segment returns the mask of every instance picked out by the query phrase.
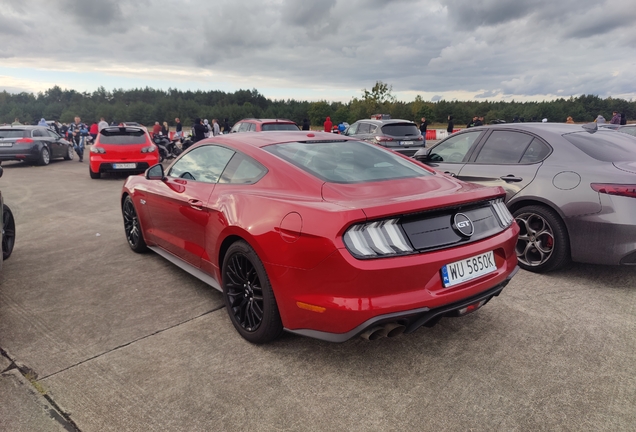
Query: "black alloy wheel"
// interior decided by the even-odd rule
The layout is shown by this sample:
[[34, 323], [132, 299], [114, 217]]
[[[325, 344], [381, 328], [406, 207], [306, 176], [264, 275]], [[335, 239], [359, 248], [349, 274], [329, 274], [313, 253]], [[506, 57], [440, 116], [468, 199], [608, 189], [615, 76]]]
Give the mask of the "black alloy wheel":
[[261, 344], [273, 341], [281, 335], [283, 328], [275, 298], [263, 264], [253, 249], [245, 241], [238, 241], [230, 246], [225, 256], [222, 269], [223, 289], [227, 310], [233, 324], [242, 337], [248, 341], [257, 344]]
[[126, 196], [122, 208], [126, 238], [131, 249], [135, 252], [142, 253], [148, 250], [147, 246], [144, 239], [138, 217], [132, 200], [130, 196]]
[[3, 205], [3, 223], [2, 250], [3, 260], [8, 259], [11, 255], [14, 247], [15, 241], [16, 232], [15, 227], [15, 221], [12, 213], [10, 209], [7, 205]]
[[513, 215], [520, 228], [516, 249], [519, 266], [526, 270], [539, 273], [560, 269], [568, 263], [570, 259], [569, 239], [565, 225], [557, 213], [551, 209], [540, 205], [533, 205], [517, 209]]

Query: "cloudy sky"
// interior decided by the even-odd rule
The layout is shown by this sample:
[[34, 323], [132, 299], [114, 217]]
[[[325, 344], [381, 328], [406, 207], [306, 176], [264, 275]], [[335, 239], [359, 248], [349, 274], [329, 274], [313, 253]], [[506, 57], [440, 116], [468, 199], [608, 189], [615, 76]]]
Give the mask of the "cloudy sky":
[[103, 85], [106, 89], [144, 87], [235, 91], [242, 88], [255, 88], [272, 99], [348, 100], [379, 80], [391, 84], [398, 99], [411, 100], [418, 94], [426, 100], [448, 99], [539, 100], [583, 94], [629, 98], [636, 98], [636, 5], [629, 2], [593, 0], [126, 0], [1, 0], [0, 5], [0, 90], [37, 92], [55, 85], [89, 92]]

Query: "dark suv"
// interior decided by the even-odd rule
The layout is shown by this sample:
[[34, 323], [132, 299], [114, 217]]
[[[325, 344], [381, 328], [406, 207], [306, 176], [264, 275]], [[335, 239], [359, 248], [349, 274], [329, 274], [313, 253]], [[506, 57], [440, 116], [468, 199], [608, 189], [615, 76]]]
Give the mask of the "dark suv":
[[353, 137], [383, 146], [407, 156], [413, 156], [420, 149], [424, 146], [424, 141], [419, 129], [415, 123], [407, 120], [393, 119], [376, 120], [374, 119], [364, 119], [354, 123], [345, 130], [344, 134]]
[[300, 129], [296, 123], [290, 120], [284, 119], [243, 119], [235, 124], [230, 131], [230, 133], [243, 132], [252, 132], [275, 131], [297, 131]]

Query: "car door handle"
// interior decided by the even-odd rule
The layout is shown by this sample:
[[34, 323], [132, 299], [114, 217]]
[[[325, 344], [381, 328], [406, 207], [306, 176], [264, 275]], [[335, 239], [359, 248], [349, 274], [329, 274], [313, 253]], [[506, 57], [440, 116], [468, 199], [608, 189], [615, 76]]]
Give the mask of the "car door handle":
[[449, 176], [456, 177], [456, 174], [449, 171], [445, 171], [444, 174], [451, 175]]
[[203, 210], [203, 202], [199, 200], [193, 199], [188, 200], [189, 203], [191, 208], [195, 209], [200, 211]]
[[523, 181], [523, 178], [514, 176], [515, 175], [506, 175], [508, 176], [503, 176], [499, 178], [507, 182], [519, 182]]

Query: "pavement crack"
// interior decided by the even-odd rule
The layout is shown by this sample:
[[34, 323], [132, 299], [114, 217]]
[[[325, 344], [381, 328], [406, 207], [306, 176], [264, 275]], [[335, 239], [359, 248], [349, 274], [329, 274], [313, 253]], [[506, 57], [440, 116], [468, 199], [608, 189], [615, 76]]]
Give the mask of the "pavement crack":
[[93, 360], [117, 350], [121, 349], [148, 338], [172, 329], [205, 316], [213, 313], [224, 308], [226, 305], [222, 305], [194, 317], [170, 326], [156, 331], [139, 338], [120, 345], [109, 350], [85, 359], [67, 367], [38, 379], [39, 380], [43, 380], [52, 377], [82, 364]]

